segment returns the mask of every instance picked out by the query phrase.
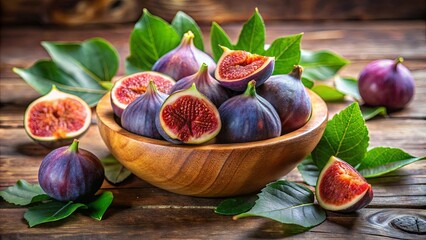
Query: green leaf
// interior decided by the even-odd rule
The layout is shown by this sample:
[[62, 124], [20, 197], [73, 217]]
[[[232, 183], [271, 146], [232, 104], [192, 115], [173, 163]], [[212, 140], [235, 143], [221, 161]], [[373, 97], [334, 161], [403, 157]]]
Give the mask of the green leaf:
[[87, 206], [81, 203], [74, 203], [71, 201], [67, 202], [50, 201], [30, 208], [25, 212], [24, 217], [27, 221], [30, 227], [32, 227], [44, 223], [56, 221], [63, 219], [71, 215], [75, 211], [80, 208], [87, 208]]
[[108, 191], [104, 192], [98, 196], [95, 200], [87, 204], [87, 209], [85, 209], [85, 213], [91, 217], [97, 220], [102, 220], [103, 215], [111, 204], [113, 200], [113, 196], [112, 192]]
[[255, 205], [255, 201], [258, 199], [255, 195], [250, 197], [244, 197], [230, 198], [225, 200], [221, 202], [215, 210], [215, 213], [223, 215], [235, 215], [243, 213], [248, 211]]
[[28, 205], [32, 203], [40, 202], [51, 198], [42, 190], [39, 184], [31, 184], [24, 180], [18, 180], [16, 184], [1, 191], [0, 192], [0, 196], [6, 201], [13, 204], [18, 205]]
[[100, 38], [93, 38], [80, 43], [42, 42], [43, 47], [47, 50], [55, 64], [65, 72], [71, 76], [72, 76], [75, 81], [79, 82], [84, 86], [88, 88], [99, 89], [104, 89], [100, 84], [104, 81], [110, 82], [117, 72], [119, 65], [119, 55], [115, 48], [108, 42]]
[[108, 91], [99, 85], [94, 89], [90, 84], [86, 85], [85, 82], [79, 81], [59, 68], [52, 60], [40, 60], [28, 69], [14, 68], [13, 71], [17, 74], [40, 94], [43, 95], [47, 94], [52, 89], [52, 85], [56, 85], [59, 90], [78, 96], [88, 103], [91, 106], [95, 106], [100, 99]]
[[325, 101], [342, 101], [344, 98], [345, 94], [339, 91], [335, 88], [333, 86], [323, 85], [314, 85], [311, 89], [312, 91], [316, 93]]
[[387, 116], [387, 111], [385, 107], [371, 107], [361, 106], [361, 111], [364, 119], [367, 120], [371, 119], [378, 115]]
[[310, 89], [314, 86], [315, 83], [313, 82], [315, 81], [308, 78], [302, 76], [302, 79], [301, 79], [304, 86]]
[[426, 156], [420, 157], [414, 157], [400, 149], [396, 148], [384, 147], [377, 147], [368, 151], [363, 159], [357, 169], [365, 178], [370, 178], [379, 176], [390, 172], [417, 161], [425, 160]]
[[355, 78], [349, 77], [343, 77], [337, 76], [334, 80], [335, 86], [337, 90], [356, 99], [356, 100], [360, 100], [361, 98], [358, 87], [358, 82]]
[[336, 74], [341, 68], [349, 63], [349, 61], [338, 55], [330, 51], [322, 50], [314, 52], [310, 51], [302, 50], [301, 55], [300, 65], [304, 67], [303, 75], [308, 78], [314, 80], [323, 80], [328, 79], [336, 75]]
[[273, 41], [271, 45], [264, 54], [270, 56], [275, 56], [275, 66], [273, 74], [287, 74], [293, 69], [294, 65], [298, 64], [300, 60], [301, 56], [301, 52], [300, 47], [301, 40], [303, 33], [294, 35], [278, 38]]
[[369, 138], [368, 131], [361, 113], [358, 103], [356, 102], [350, 105], [339, 113], [335, 115], [332, 119], [328, 121], [326, 128], [322, 137], [312, 153], [313, 160], [320, 170], [323, 168], [330, 157], [335, 156], [347, 162], [355, 167], [360, 163], [367, 151], [367, 148], [369, 144]]
[[120, 162], [118, 162], [114, 156], [110, 154], [110, 155], [107, 156], [101, 159], [101, 161], [104, 167], [105, 171], [105, 176], [108, 181], [114, 184], [120, 183], [121, 182], [131, 175], [131, 172], [124, 167]]
[[178, 11], [171, 23], [172, 27], [173, 27], [182, 39], [183, 35], [187, 32], [191, 30], [194, 35], [194, 39], [193, 40], [196, 47], [201, 50], [204, 51], [204, 46], [202, 33], [199, 27], [192, 17], [181, 11]]
[[255, 11], [249, 20], [245, 22], [239, 36], [237, 44], [235, 45], [235, 49], [244, 50], [253, 53], [261, 54], [264, 52], [265, 38], [265, 26], [262, 18], [257, 8], [256, 7]]
[[174, 28], [161, 18], [150, 14], [147, 9], [143, 9], [143, 15], [139, 21], [135, 25], [130, 37], [130, 56], [127, 57], [126, 62], [126, 74], [130, 74], [139, 71], [150, 70], [156, 61], [162, 56], [179, 45], [180, 39], [179, 35]]
[[215, 22], [212, 22], [210, 33], [211, 46], [214, 59], [217, 62], [223, 53], [223, 49], [219, 46], [224, 46], [230, 48], [228, 49], [232, 49], [234, 48], [228, 36], [224, 30], [220, 27], [220, 25]]
[[236, 219], [244, 217], [259, 216], [269, 218], [282, 223], [299, 225], [307, 228], [315, 226], [323, 222], [326, 218], [325, 211], [318, 205], [314, 204], [314, 195], [311, 190], [301, 185], [284, 180], [280, 180], [269, 184], [258, 195], [259, 198], [251, 210], [245, 213], [235, 216]]
[[311, 186], [316, 186], [317, 181], [319, 174], [319, 170], [316, 164], [313, 162], [312, 157], [310, 154], [309, 156], [304, 159], [297, 167], [303, 178], [305, 182]]

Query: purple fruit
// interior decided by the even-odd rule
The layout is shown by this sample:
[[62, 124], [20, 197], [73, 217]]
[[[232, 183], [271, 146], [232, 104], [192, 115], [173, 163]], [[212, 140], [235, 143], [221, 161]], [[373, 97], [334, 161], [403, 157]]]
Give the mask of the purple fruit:
[[213, 74], [215, 67], [216, 69], [216, 64], [212, 58], [207, 54], [200, 50], [195, 47], [193, 43], [194, 34], [190, 30], [186, 33], [185, 33], [179, 46], [169, 52], [156, 61], [152, 69], [154, 71], [160, 72], [168, 75], [177, 81], [184, 77], [191, 75], [196, 73], [202, 64], [202, 63], [206, 63], [209, 67], [209, 72]]
[[208, 72], [208, 67], [204, 62], [198, 72], [192, 75], [185, 77], [180, 80], [172, 87], [171, 92], [172, 93], [176, 91], [181, 90], [187, 89], [191, 87], [194, 82], [198, 91], [203, 94], [214, 103], [217, 108], [225, 101], [229, 98], [227, 90], [222, 87]]
[[248, 83], [246, 91], [242, 94], [233, 97], [224, 102], [219, 109], [219, 113], [221, 117], [222, 125], [222, 129], [218, 136], [218, 141], [222, 143], [233, 143], [257, 141], [280, 136], [281, 130], [281, 124], [278, 114], [272, 105], [262, 97], [256, 94], [255, 86], [256, 82], [253, 80]]
[[162, 138], [155, 125], [155, 121], [156, 115], [165, 99], [169, 96], [168, 95], [158, 91], [154, 82], [150, 80], [146, 92], [140, 96], [135, 100], [127, 106], [122, 115], [121, 120], [121, 124], [123, 128], [131, 132], [139, 135], [157, 139], [162, 139]]
[[410, 72], [402, 63], [403, 59], [400, 57], [394, 61], [390, 60], [377, 60], [370, 63], [363, 69], [359, 77], [358, 85], [360, 94], [366, 104], [372, 106], [384, 106], [389, 109], [393, 110], [400, 109], [407, 105], [413, 96], [415, 87], [414, 80]]
[[92, 196], [98, 191], [102, 184], [104, 179], [104, 169], [100, 161], [95, 155], [88, 151], [83, 149], [78, 149], [79, 140], [75, 140], [68, 148], [67, 146], [58, 148], [50, 152], [42, 161], [38, 174], [38, 180], [41, 187], [49, 196], [59, 201], [83, 201]]
[[231, 50], [225, 47], [221, 47], [224, 51], [218, 62], [218, 65], [215, 72], [215, 78], [219, 81], [221, 85], [229, 89], [240, 92], [245, 90], [249, 81], [254, 80], [256, 81], [256, 87], [262, 85], [271, 75], [274, 69], [275, 59], [274, 57], [263, 56], [240, 50]]
[[286, 75], [275, 75], [271, 77], [262, 85], [258, 89], [258, 93], [274, 106], [280, 118], [282, 127], [282, 134], [291, 132], [303, 126], [309, 120], [312, 110], [310, 97], [301, 80], [303, 69], [301, 66], [296, 65], [290, 74]]

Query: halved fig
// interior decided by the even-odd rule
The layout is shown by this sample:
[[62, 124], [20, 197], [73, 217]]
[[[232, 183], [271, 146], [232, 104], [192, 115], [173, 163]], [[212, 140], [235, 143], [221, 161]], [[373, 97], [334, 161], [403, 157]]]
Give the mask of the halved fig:
[[241, 50], [231, 50], [222, 46], [224, 51], [220, 59], [219, 59], [215, 73], [215, 78], [225, 87], [235, 91], [244, 91], [246, 88], [249, 81], [254, 80], [256, 81], [256, 87], [261, 85], [271, 76], [274, 69], [275, 59], [274, 57], [263, 56], [245, 51]]
[[178, 144], [201, 144], [209, 141], [215, 137], [219, 132], [221, 128], [221, 122], [218, 110], [211, 101], [197, 90], [197, 89], [194, 83], [189, 89], [178, 91], [172, 94], [166, 99], [161, 107], [156, 119], [156, 125], [159, 132], [167, 141]]
[[322, 170], [319, 176], [316, 187], [316, 197], [319, 203], [324, 209], [333, 211], [344, 212], [352, 212], [363, 208], [371, 202], [373, 198], [373, 191], [371, 186], [360, 173], [349, 164], [339, 158], [332, 156]]
[[24, 117], [24, 128], [30, 138], [31, 138], [40, 144], [49, 148], [56, 148], [62, 146], [68, 145], [76, 138], [84, 134], [89, 127], [91, 122], [91, 109], [86, 102], [77, 96], [60, 91], [53, 84], [51, 91], [47, 94], [33, 101], [26, 109]]
[[115, 82], [110, 94], [112, 107], [116, 116], [121, 117], [122, 114], [125, 108], [138, 97], [144, 93], [145, 93], [148, 86], [150, 80], [152, 80], [157, 87], [157, 90], [166, 94], [169, 94], [172, 87], [175, 83], [175, 80], [168, 76], [164, 74], [158, 72], [152, 71], [145, 71], [126, 76]]

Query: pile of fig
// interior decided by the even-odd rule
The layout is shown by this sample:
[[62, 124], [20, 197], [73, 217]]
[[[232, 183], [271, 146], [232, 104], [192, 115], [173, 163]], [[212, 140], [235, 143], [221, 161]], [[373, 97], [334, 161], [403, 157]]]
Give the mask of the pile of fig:
[[141, 72], [123, 78], [116, 82], [111, 91], [111, 102], [117, 121], [122, 127], [130, 132], [143, 136], [156, 139], [163, 139], [176, 144], [233, 143], [258, 141], [276, 137], [293, 131], [303, 126], [310, 118], [312, 109], [309, 95], [301, 81], [302, 66], [295, 66], [292, 72], [287, 75], [279, 75], [271, 76], [274, 70], [275, 58], [256, 54], [241, 50], [232, 50], [222, 46], [223, 53], [217, 63], [208, 55], [195, 47], [193, 41], [194, 35], [190, 31], [183, 36], [179, 46], [162, 56], [153, 66], [152, 71]]

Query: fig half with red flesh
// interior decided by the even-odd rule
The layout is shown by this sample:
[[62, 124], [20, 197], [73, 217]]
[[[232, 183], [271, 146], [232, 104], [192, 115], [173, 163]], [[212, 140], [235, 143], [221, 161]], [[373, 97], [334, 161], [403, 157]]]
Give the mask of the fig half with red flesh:
[[333, 211], [344, 212], [352, 212], [361, 209], [370, 203], [373, 198], [373, 191], [371, 186], [360, 173], [349, 164], [339, 158], [332, 156], [322, 170], [319, 176], [316, 187], [316, 197], [319, 203], [324, 209]]
[[175, 80], [168, 76], [164, 74], [153, 71], [144, 71], [127, 76], [120, 79], [116, 82], [111, 90], [111, 103], [115, 114], [120, 118], [125, 108], [132, 102], [141, 95], [146, 92], [150, 79], [157, 86], [157, 90], [165, 94], [169, 94], [172, 87], [175, 83]]
[[62, 146], [69, 145], [74, 139], [84, 134], [89, 127], [91, 122], [91, 109], [86, 102], [77, 96], [60, 91], [53, 84], [51, 91], [47, 94], [33, 101], [27, 108], [24, 117], [24, 127], [29, 137], [44, 146], [51, 148], [56, 148]]
[[254, 80], [256, 81], [256, 87], [261, 85], [271, 76], [274, 69], [275, 59], [274, 57], [263, 56], [245, 51], [241, 50], [231, 50], [225, 47], [221, 47], [224, 51], [220, 59], [219, 59], [215, 73], [215, 78], [219, 81], [221, 85], [235, 91], [244, 91], [246, 88], [249, 81]]
[[164, 102], [160, 109], [156, 119], [156, 125], [159, 132], [167, 141], [177, 144], [201, 144], [209, 141], [215, 137], [219, 132], [221, 128], [221, 122], [218, 110], [211, 101], [197, 90], [197, 89], [194, 83], [190, 88], [178, 91], [170, 95]]

